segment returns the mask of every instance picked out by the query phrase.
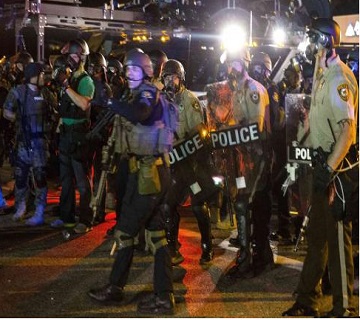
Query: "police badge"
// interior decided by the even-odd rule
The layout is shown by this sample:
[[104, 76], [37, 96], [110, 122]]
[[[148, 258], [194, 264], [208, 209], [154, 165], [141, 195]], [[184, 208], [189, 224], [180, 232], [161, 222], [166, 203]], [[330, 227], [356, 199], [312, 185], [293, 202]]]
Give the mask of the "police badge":
[[338, 92], [340, 97], [343, 101], [347, 101], [349, 97], [349, 88], [347, 84], [342, 84], [338, 86], [337, 89]]

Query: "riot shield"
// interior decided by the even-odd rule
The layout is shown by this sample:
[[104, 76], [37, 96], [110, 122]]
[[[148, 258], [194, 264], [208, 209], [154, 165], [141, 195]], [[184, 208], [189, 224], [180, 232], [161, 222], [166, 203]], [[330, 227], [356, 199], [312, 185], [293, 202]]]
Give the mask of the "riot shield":
[[200, 203], [208, 200], [218, 191], [218, 187], [214, 182], [212, 178], [214, 174], [214, 167], [212, 163], [210, 155], [211, 151], [211, 147], [209, 137], [209, 133], [205, 125], [202, 123], [195, 127], [184, 139], [176, 142], [173, 146], [173, 148], [169, 153], [169, 158], [170, 166], [175, 170], [171, 173], [176, 181], [182, 181], [183, 186], [188, 186], [190, 190], [190, 195], [194, 203]]
[[295, 216], [295, 226], [297, 234], [300, 230], [301, 224], [309, 210], [311, 195], [312, 174], [311, 161], [311, 153], [309, 119], [311, 96], [304, 94], [286, 94], [285, 99], [286, 125], [287, 164], [286, 165], [287, 177], [283, 184], [282, 193], [288, 192], [289, 205], [290, 211]]
[[236, 197], [243, 196], [251, 201], [252, 197], [256, 191], [263, 189], [266, 182], [265, 176], [270, 172], [265, 169], [271, 162], [269, 159], [269, 153], [266, 149], [266, 141], [261, 138], [257, 123], [239, 126], [234, 117], [234, 112], [233, 101], [234, 93], [231, 89], [227, 81], [206, 85], [207, 99], [208, 125], [210, 129], [210, 134], [212, 143], [215, 166], [219, 172], [225, 179], [225, 198], [230, 202], [234, 202]]

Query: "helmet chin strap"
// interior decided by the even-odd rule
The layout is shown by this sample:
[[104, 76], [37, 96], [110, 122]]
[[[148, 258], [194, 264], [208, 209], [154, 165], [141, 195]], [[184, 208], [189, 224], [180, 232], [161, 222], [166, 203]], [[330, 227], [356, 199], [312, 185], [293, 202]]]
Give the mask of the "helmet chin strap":
[[132, 78], [128, 77], [124, 77], [129, 81], [140, 81], [144, 80], [144, 77], [137, 79]]

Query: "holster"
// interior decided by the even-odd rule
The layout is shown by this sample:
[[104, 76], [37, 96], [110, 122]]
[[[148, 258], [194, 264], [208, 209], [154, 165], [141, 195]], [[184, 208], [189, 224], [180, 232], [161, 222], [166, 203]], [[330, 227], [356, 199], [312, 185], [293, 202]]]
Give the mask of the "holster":
[[129, 173], [138, 173], [138, 190], [139, 194], [144, 195], [155, 194], [161, 192], [161, 185], [159, 173], [157, 167], [165, 164], [161, 156], [157, 158], [152, 156], [147, 156], [139, 158], [133, 156], [129, 158]]

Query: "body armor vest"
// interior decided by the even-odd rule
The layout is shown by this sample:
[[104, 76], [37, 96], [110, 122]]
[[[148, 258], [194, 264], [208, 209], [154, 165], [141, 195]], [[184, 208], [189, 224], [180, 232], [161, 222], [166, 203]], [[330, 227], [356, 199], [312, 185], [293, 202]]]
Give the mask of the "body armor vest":
[[18, 135], [21, 141], [24, 137], [28, 138], [45, 138], [45, 134], [48, 133], [48, 120], [49, 116], [48, 112], [47, 103], [41, 95], [39, 90], [35, 91], [30, 90], [27, 85], [19, 85], [16, 89], [18, 95], [18, 99], [19, 107], [17, 111], [18, 113], [17, 117], [18, 121]]
[[[64, 118], [77, 119], [87, 119], [88, 117], [88, 112], [84, 111], [80, 108], [76, 106], [76, 105], [66, 93], [64, 92], [61, 97], [60, 99], [59, 106], [59, 111], [60, 117]], [[72, 80], [70, 85], [72, 89], [76, 91], [77, 93], [78, 86], [80, 82], [83, 77], [87, 76], [87, 73], [84, 73], [77, 78]]]
[[[178, 111], [175, 105], [166, 100], [165, 96], [160, 94], [158, 101], [161, 105], [163, 111], [161, 120], [156, 121], [152, 126], [146, 126], [139, 123], [135, 125], [126, 120], [122, 128], [121, 153], [127, 153], [144, 156], [145, 155], [158, 155], [170, 152], [171, 151], [175, 132], [177, 127]], [[149, 90], [148, 85], [145, 89]]]

